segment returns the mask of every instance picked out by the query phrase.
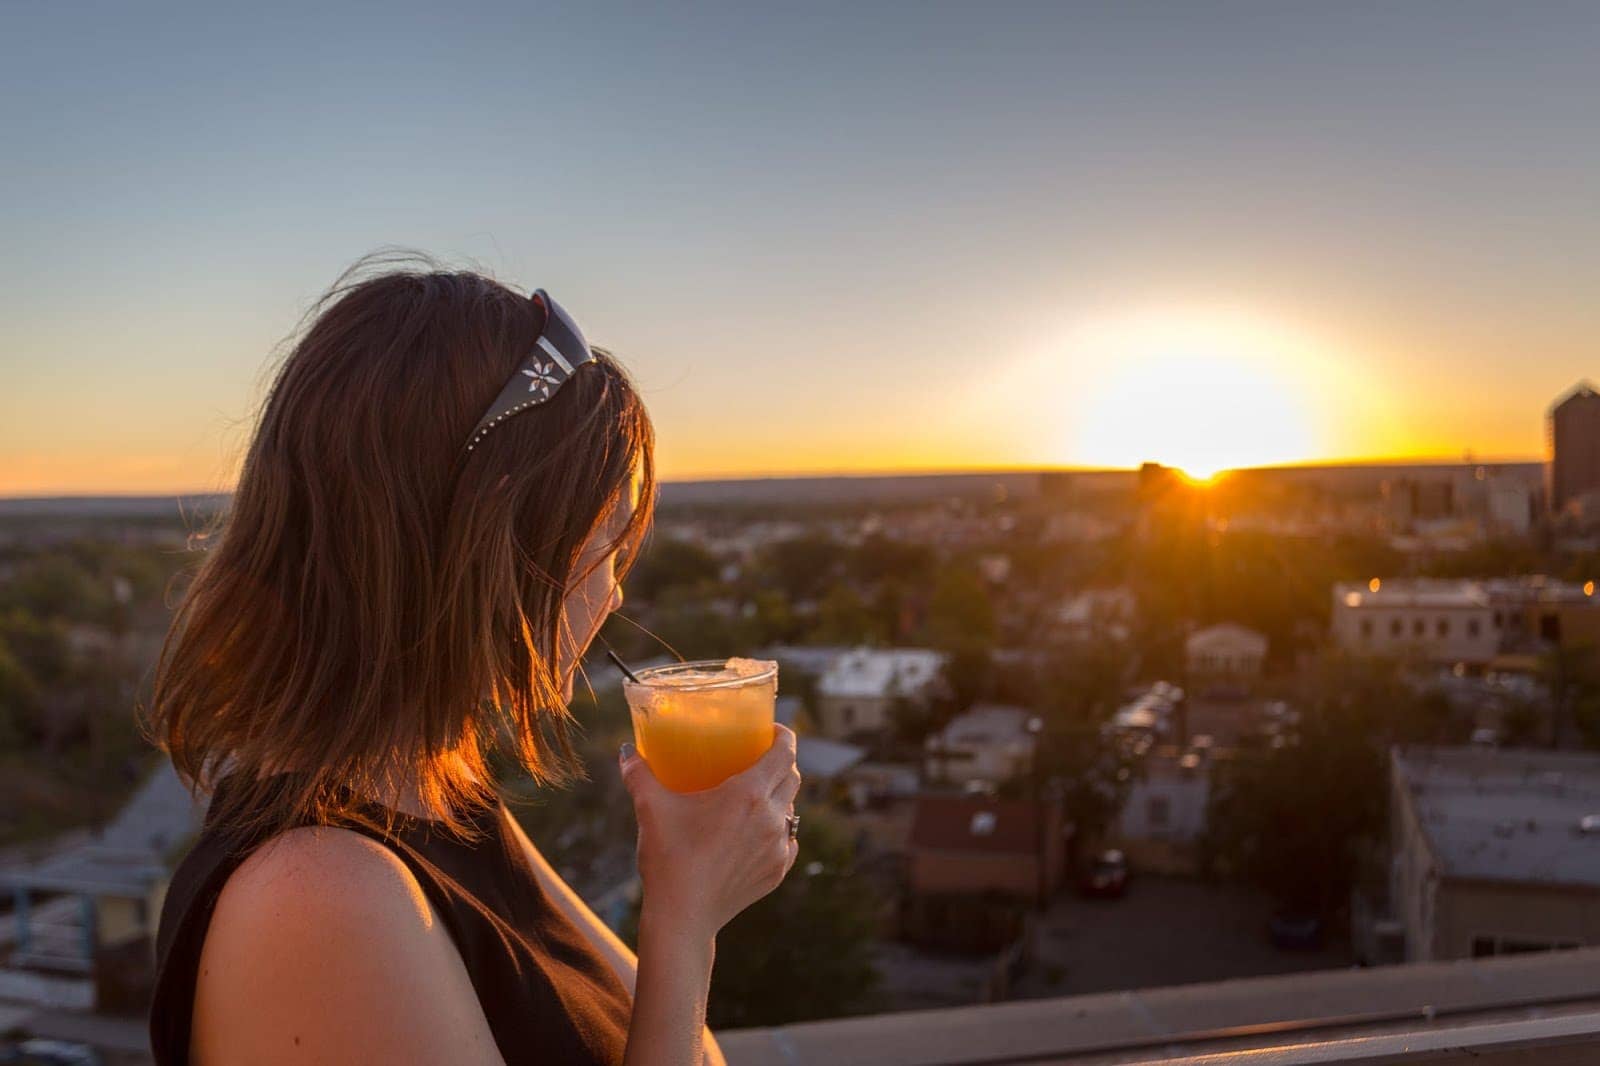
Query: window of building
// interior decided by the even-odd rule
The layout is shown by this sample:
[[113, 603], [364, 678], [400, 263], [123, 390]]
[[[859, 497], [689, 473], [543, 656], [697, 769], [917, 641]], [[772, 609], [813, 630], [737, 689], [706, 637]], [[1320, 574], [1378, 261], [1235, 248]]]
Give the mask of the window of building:
[[1390, 632], [1391, 636], [1397, 638], [1402, 636], [1403, 624], [1400, 618], [1391, 619]]
[[1577, 941], [1557, 939], [1552, 940], [1490, 936], [1475, 936], [1472, 941], [1472, 954], [1474, 958], [1504, 955], [1535, 953], [1559, 950], [1570, 950], [1580, 946]]
[[1166, 828], [1170, 823], [1170, 798], [1166, 796], [1148, 796], [1146, 811], [1148, 823], [1154, 828]]
[[1419, 637], [1424, 636], [1426, 629], [1426, 624], [1424, 618], [1418, 617], [1413, 620], [1413, 635]]
[[1365, 639], [1371, 639], [1373, 630], [1372, 620], [1364, 617], [1360, 622], [1360, 630], [1361, 636]]
[[1469, 636], [1475, 638], [1480, 635], [1481, 625], [1478, 619], [1474, 618], [1467, 621], [1467, 632]]
[[848, 727], [854, 725], [854, 707], [851, 705], [843, 705], [841, 709], [841, 717], [844, 726]]
[[1436, 635], [1441, 638], [1448, 637], [1450, 633], [1450, 623], [1448, 618], [1441, 617], [1437, 620], [1436, 627]]

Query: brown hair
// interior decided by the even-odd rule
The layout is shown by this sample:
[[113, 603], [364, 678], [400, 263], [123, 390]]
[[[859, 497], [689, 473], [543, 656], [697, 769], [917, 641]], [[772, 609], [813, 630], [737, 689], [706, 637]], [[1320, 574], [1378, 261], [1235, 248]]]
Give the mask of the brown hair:
[[533, 301], [478, 273], [441, 271], [431, 260], [387, 255], [360, 260], [316, 303], [265, 397], [229, 508], [209, 537], [214, 543], [178, 606], [158, 663], [146, 727], [186, 779], [203, 791], [232, 774], [221, 822], [267, 834], [307, 821], [327, 822], [407, 782], [431, 819], [465, 833], [464, 810], [492, 799], [491, 753], [503, 751], [541, 782], [563, 781], [576, 772], [556, 657], [565, 597], [605, 556], [576, 573], [584, 542], [601, 531], [638, 470], [640, 504], [605, 546], [626, 552], [625, 573], [652, 521], [655, 490], [652, 424], [625, 371], [602, 349], [543, 405], [506, 420], [466, 454], [466, 438], [542, 332], [544, 312]]

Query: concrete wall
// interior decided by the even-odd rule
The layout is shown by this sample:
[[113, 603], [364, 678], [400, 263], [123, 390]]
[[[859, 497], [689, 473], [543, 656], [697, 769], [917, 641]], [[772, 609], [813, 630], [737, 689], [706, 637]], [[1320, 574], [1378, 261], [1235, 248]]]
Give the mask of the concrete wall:
[[[1499, 651], [1501, 632], [1494, 624], [1494, 611], [1488, 606], [1455, 606], [1417, 607], [1374, 605], [1349, 606], [1336, 600], [1333, 615], [1333, 633], [1336, 641], [1345, 649], [1372, 654], [1403, 655], [1417, 653], [1434, 662], [1486, 664]], [[1438, 629], [1442, 623], [1447, 631], [1441, 635]]]
[[1416, 816], [1411, 796], [1391, 762], [1390, 843], [1391, 851], [1390, 892], [1392, 911], [1405, 929], [1407, 962], [1427, 961], [1433, 957], [1435, 892], [1437, 887], [1437, 870]]
[[929, 895], [960, 895], [994, 890], [1016, 897], [1032, 899], [1037, 896], [1038, 874], [1036, 860], [1032, 856], [1009, 854], [993, 855], [923, 852], [915, 852], [911, 857], [910, 882], [913, 893]]
[[146, 904], [144, 900], [102, 896], [95, 899], [97, 945], [111, 947], [154, 933], [145, 915]]
[[1534, 944], [1600, 946], [1600, 890], [1587, 888], [1446, 881], [1442, 882], [1437, 892], [1432, 943], [1425, 961], [1473, 958], [1475, 938], [1493, 938]]
[[[1209, 787], [1208, 774], [1200, 770], [1187, 774], [1174, 770], [1163, 770], [1131, 785], [1124, 807], [1110, 828], [1108, 843], [1123, 849], [1135, 870], [1174, 874], [1192, 873], [1196, 868], [1196, 843], [1205, 830]], [[1159, 817], [1163, 804], [1166, 816], [1163, 822]]]
[[1014, 750], [1012, 740], [984, 745], [970, 744], [956, 744], [946, 748], [928, 747], [924, 765], [925, 779], [929, 781], [962, 782], [972, 780], [985, 781], [1000, 784], [1019, 777], [1028, 770], [1031, 762], [1031, 748], [1018, 745], [1022, 750]]
[[818, 715], [823, 735], [833, 739], [847, 740], [852, 734], [863, 732], [875, 732], [888, 728], [891, 724], [889, 715], [891, 702], [888, 698], [851, 698], [819, 696], [817, 701]]

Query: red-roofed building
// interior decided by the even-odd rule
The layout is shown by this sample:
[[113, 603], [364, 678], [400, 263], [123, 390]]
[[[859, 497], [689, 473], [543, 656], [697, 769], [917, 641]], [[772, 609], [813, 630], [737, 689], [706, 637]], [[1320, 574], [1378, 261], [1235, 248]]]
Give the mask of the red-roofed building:
[[1064, 880], [1066, 847], [1065, 825], [1059, 804], [1039, 804], [1025, 800], [996, 800], [983, 795], [927, 794], [917, 797], [908, 849], [910, 889], [915, 896], [965, 896], [996, 894], [1031, 902], [1052, 896]]

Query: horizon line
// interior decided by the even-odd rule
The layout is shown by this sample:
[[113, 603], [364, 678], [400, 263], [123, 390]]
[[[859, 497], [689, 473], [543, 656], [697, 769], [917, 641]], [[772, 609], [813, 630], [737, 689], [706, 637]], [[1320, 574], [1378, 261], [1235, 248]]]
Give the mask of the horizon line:
[[[1078, 466], [1062, 464], [1020, 464], [1001, 466], [941, 467], [908, 467], [877, 469], [827, 469], [760, 473], [742, 472], [717, 473], [661, 479], [661, 485], [718, 482], [905, 477], [1008, 475], [1055, 472], [1089, 474], [1138, 473], [1139, 466]], [[1247, 472], [1398, 466], [1482, 466], [1547, 463], [1547, 457], [1501, 456], [1420, 456], [1412, 457], [1372, 457], [1295, 461], [1218, 469], [1214, 477]], [[0, 492], [0, 501], [30, 500], [171, 498], [232, 495], [234, 488], [177, 490], [158, 492], [81, 491], [14, 494]], [[1149, 461], [1182, 472], [1182, 466]]]

